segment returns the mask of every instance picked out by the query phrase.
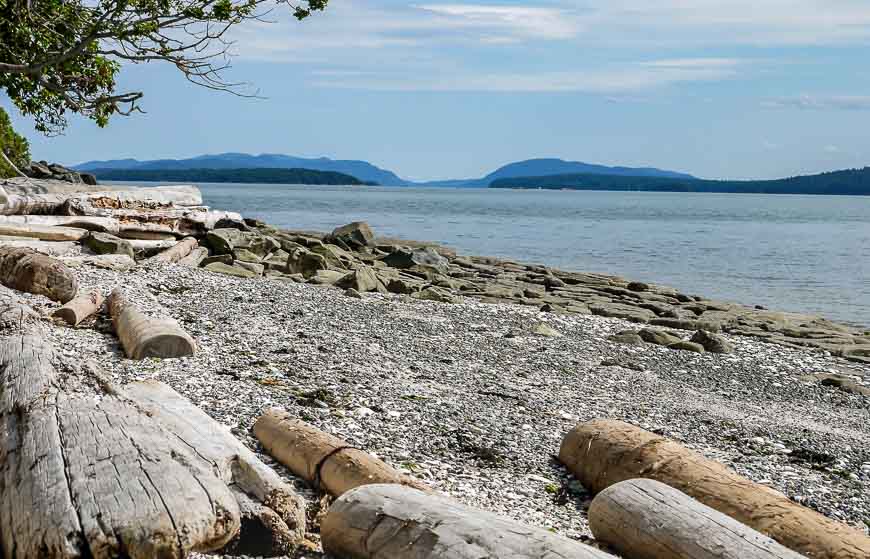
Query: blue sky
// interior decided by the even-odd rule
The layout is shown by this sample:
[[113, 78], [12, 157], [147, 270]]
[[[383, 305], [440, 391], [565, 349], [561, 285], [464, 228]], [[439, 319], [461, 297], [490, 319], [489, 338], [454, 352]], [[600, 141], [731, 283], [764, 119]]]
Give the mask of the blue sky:
[[228, 151], [365, 159], [411, 179], [475, 178], [509, 161], [534, 157], [556, 157], [604, 164], [651, 165], [713, 178], [764, 178], [870, 165], [870, 1], [857, 0], [579, 0], [559, 2], [464, 2], [375, 0], [333, 0], [327, 11], [300, 23], [276, 12], [272, 24], [257, 23], [235, 31], [235, 58], [228, 79], [253, 83], [265, 99], [246, 99], [198, 88], [185, 82], [170, 67], [151, 64], [124, 69], [121, 86], [144, 91], [144, 115], [116, 119], [104, 130], [75, 117], [65, 136], [46, 139], [33, 132], [30, 123], [12, 111], [18, 126], [31, 140], [33, 156], [71, 164], [90, 159], [182, 157]]

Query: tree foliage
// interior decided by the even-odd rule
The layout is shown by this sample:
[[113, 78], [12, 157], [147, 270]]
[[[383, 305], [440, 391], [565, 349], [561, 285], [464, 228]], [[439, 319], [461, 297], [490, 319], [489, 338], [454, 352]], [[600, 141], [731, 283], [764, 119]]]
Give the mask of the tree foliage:
[[[16, 133], [13, 128], [9, 117], [5, 110], [0, 107], [0, 148], [6, 156], [14, 165], [20, 169], [28, 165], [30, 161], [29, 146], [27, 140], [22, 136]], [[8, 164], [4, 158], [0, 158], [0, 178], [5, 178], [17, 176], [15, 170]]]
[[123, 63], [169, 62], [192, 82], [205, 87], [245, 95], [237, 83], [225, 81], [223, 73], [229, 66], [231, 41], [227, 34], [233, 27], [250, 20], [261, 20], [272, 10], [288, 7], [299, 21], [326, 7], [327, 0], [302, 0], [299, 5], [288, 4], [286, 0], [0, 0], [0, 86], [23, 113], [34, 117], [37, 130], [48, 134], [63, 131], [68, 113], [79, 113], [104, 127], [114, 114], [128, 115], [139, 110], [140, 91], [116, 91], [116, 80]]

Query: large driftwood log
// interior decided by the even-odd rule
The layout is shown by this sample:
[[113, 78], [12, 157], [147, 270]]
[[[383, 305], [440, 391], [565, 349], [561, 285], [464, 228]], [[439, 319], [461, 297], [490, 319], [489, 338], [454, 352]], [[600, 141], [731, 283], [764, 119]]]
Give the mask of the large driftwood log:
[[196, 345], [192, 337], [183, 330], [174, 319], [167, 317], [149, 317], [135, 306], [123, 289], [117, 287], [110, 295], [108, 303], [115, 330], [128, 357], [137, 360], [149, 357], [174, 358], [193, 355], [196, 350]]
[[358, 486], [370, 484], [400, 484], [431, 492], [430, 488], [420, 481], [401, 473], [382, 461], [334, 436], [320, 430], [279, 410], [272, 409], [263, 414], [254, 425], [254, 433], [269, 453], [292, 471], [310, 483], [336, 496], [340, 495]]
[[538, 559], [570, 558], [575, 559], [614, 559], [609, 554], [542, 529], [525, 525], [485, 511], [470, 508], [448, 498], [425, 493], [408, 487], [390, 484], [363, 486], [346, 493], [332, 504], [321, 526], [323, 547], [328, 554], [355, 559], [472, 559], [487, 558]]
[[636, 478], [647, 478], [657, 480], [683, 492], [704, 504], [753, 528], [795, 551], [813, 559], [865, 559], [870, 556], [870, 538], [856, 529], [828, 518], [796, 503], [777, 491], [744, 478], [720, 463], [707, 459], [675, 442], [620, 421], [596, 420], [581, 424], [569, 432], [562, 442], [559, 457], [585, 487], [595, 494], [618, 482]]
[[0, 247], [15, 248], [28, 248], [40, 253], [51, 256], [64, 256], [75, 250], [78, 245], [76, 242], [64, 242], [42, 241], [37, 239], [20, 237], [4, 236], [0, 236]]
[[15, 224], [6, 224], [0, 223], [0, 235], [31, 238], [48, 241], [78, 241], [88, 234], [88, 231], [84, 229], [68, 227], [39, 225]]
[[624, 557], [632, 559], [804, 559], [804, 557], [741, 523], [695, 500], [674, 488], [650, 479], [635, 479], [621, 482], [611, 486], [599, 493], [592, 502], [588, 512], [590, 527], [596, 539], [610, 545]]
[[[216, 551], [237, 539], [239, 549], [264, 549], [273, 542], [275, 551], [286, 553], [298, 534], [295, 530], [240, 530], [242, 510], [262, 503], [257, 496], [263, 487], [270, 488], [269, 496], [285, 504], [300, 505], [291, 488], [276, 480], [275, 475], [243, 449], [229, 434], [167, 387], [150, 383], [130, 387], [130, 394], [110, 385], [96, 369], [69, 361], [54, 352], [43, 337], [18, 335], [0, 340], [0, 482], [0, 545], [3, 557], [19, 559], [145, 558], [180, 559], [192, 551]], [[280, 516], [298, 520], [301, 510]]]
[[36, 193], [22, 189], [14, 190], [7, 186], [0, 193], [0, 215], [49, 214], [80, 215], [95, 215], [79, 208], [122, 209], [159, 209], [174, 206], [200, 206], [202, 202], [201, 194], [196, 187], [184, 185], [180, 186], [150, 187], [142, 188], [130, 187], [124, 190], [116, 190], [85, 191], [77, 190], [42, 193]]
[[195, 238], [189, 237], [180, 241], [173, 246], [148, 259], [148, 262], [154, 262], [175, 263], [188, 255], [194, 248], [198, 247], [198, 242]]
[[91, 231], [105, 232], [115, 234], [119, 231], [119, 224], [118, 220], [111, 217], [85, 216], [65, 216], [43, 215], [12, 215], [4, 216], [0, 215], [0, 225], [19, 225], [59, 226], [79, 228]]
[[12, 290], [0, 285], [0, 332], [10, 329], [21, 330], [27, 325], [39, 319], [39, 315], [34, 311]]
[[94, 290], [78, 296], [65, 304], [60, 308], [53, 312], [53, 316], [62, 320], [67, 324], [71, 326], [75, 326], [90, 316], [98, 312], [103, 305], [104, 299], [99, 290]]
[[75, 297], [78, 287], [77, 279], [70, 269], [57, 259], [45, 255], [28, 248], [17, 248], [0, 246], [0, 284], [13, 289], [45, 296], [53, 300], [65, 303], [71, 300]]

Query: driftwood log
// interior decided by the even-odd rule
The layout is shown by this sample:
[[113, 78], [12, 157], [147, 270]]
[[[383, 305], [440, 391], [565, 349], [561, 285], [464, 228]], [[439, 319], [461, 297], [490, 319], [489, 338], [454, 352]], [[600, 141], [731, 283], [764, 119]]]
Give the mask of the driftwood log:
[[175, 263], [190, 254], [193, 249], [198, 247], [198, 241], [192, 237], [188, 237], [178, 242], [178, 243], [148, 259], [149, 262], [154, 262]]
[[115, 330], [128, 357], [137, 360], [149, 357], [174, 358], [193, 355], [196, 350], [196, 345], [192, 337], [183, 330], [174, 319], [167, 317], [150, 317], [137, 308], [123, 289], [117, 287], [110, 295], [108, 304]]
[[71, 185], [70, 189], [65, 191], [59, 187], [51, 192], [35, 192], [31, 189], [13, 188], [5, 184], [0, 194], [0, 215], [50, 214], [71, 215], [95, 215], [90, 210], [82, 208], [117, 209], [159, 209], [174, 206], [201, 206], [202, 198], [198, 189], [192, 186], [172, 186], [139, 188], [129, 187], [124, 190], [114, 190], [84, 191]]
[[64, 256], [75, 250], [78, 245], [76, 242], [65, 242], [43, 241], [37, 239], [20, 237], [4, 236], [0, 236], [0, 247], [15, 248], [28, 248], [49, 256]]
[[55, 301], [66, 303], [75, 297], [78, 287], [77, 279], [70, 269], [58, 260], [28, 248], [20, 248], [0, 246], [0, 284], [17, 290], [45, 296]]
[[138, 258], [139, 257], [150, 257], [155, 255], [162, 251], [170, 248], [179, 242], [176, 240], [169, 241], [155, 240], [128, 239], [127, 241], [132, 247]]
[[621, 556], [633, 559], [805, 559], [804, 557], [728, 516], [702, 504], [674, 488], [650, 479], [635, 479], [621, 482], [611, 486], [599, 493], [592, 502], [588, 512], [590, 527], [596, 539], [614, 548]]
[[272, 409], [265, 412], [254, 425], [254, 434], [269, 453], [296, 474], [315, 486], [337, 497], [354, 488], [369, 484], [396, 484], [410, 486], [426, 492], [432, 492], [423, 482], [399, 472], [384, 462], [332, 435], [318, 429], [279, 410]]
[[[0, 486], [0, 549], [3, 557], [19, 559], [112, 559], [122, 557], [180, 559], [193, 551], [214, 551], [229, 545], [241, 551], [272, 549], [269, 554], [284, 553], [298, 541], [298, 526], [288, 526], [302, 517], [301, 502], [291, 489], [248, 452], [223, 429], [167, 387], [155, 383], [133, 384], [127, 392], [111, 385], [96, 368], [74, 362], [54, 352], [44, 337], [24, 332], [0, 339]], [[260, 516], [243, 516], [243, 511], [261, 508]], [[274, 515], [261, 514], [267, 507]]]
[[19, 225], [58, 226], [79, 228], [91, 231], [105, 232], [115, 234], [119, 231], [120, 224], [118, 220], [111, 217], [83, 216], [28, 215], [14, 215], [4, 216], [0, 215], [0, 225]]
[[0, 333], [6, 330], [13, 329], [20, 330], [39, 319], [39, 315], [34, 311], [12, 290], [0, 285]]
[[80, 295], [65, 304], [60, 308], [53, 312], [53, 316], [62, 320], [67, 324], [71, 326], [75, 326], [90, 316], [98, 312], [103, 305], [104, 299], [99, 290], [94, 290]]
[[88, 230], [79, 228], [56, 226], [0, 223], [0, 235], [28, 238], [49, 241], [78, 241], [88, 234]]
[[870, 556], [870, 538], [856, 529], [828, 518], [796, 503], [777, 491], [744, 478], [720, 463], [707, 459], [675, 442], [623, 422], [610, 420], [596, 420], [581, 424], [569, 432], [562, 442], [559, 457], [585, 487], [596, 494], [612, 485], [632, 478], [647, 478], [657, 480], [681, 491], [710, 507], [774, 539], [784, 546], [813, 559], [865, 559]]
[[609, 554], [542, 529], [525, 525], [485, 511], [470, 508], [448, 498], [425, 493], [412, 488], [392, 484], [362, 486], [346, 493], [332, 504], [321, 526], [323, 547], [327, 553], [340, 557], [359, 559], [468, 559], [488, 558], [541, 559], [571, 558], [576, 559], [614, 559]]

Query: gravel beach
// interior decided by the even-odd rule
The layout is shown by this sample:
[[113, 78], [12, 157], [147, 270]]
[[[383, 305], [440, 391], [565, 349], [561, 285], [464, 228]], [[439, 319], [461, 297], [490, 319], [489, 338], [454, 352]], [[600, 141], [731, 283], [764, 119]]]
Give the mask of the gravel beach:
[[[870, 385], [870, 366], [820, 352], [767, 344], [752, 338], [722, 334], [736, 349], [729, 355], [677, 351], [653, 344], [627, 345], [607, 340], [608, 336], [638, 325], [603, 316], [545, 313], [529, 306], [481, 303], [465, 297], [453, 304], [425, 301], [402, 295], [367, 293], [355, 299], [339, 289], [268, 278], [241, 279], [183, 266], [151, 264], [120, 272], [83, 265], [75, 269], [82, 287], [99, 287], [106, 293], [119, 284], [152, 297], [143, 307], [174, 317], [196, 339], [200, 350], [191, 358], [135, 361], [125, 359], [107, 318], [101, 315], [75, 328], [51, 327], [46, 334], [63, 353], [94, 361], [119, 384], [149, 378], [167, 383], [225, 426], [296, 484], [315, 513], [321, 497], [264, 454], [249, 430], [262, 410], [278, 406], [368, 451], [463, 502], [580, 539], [591, 538], [584, 512], [591, 498], [553, 458], [565, 433], [580, 421], [601, 417], [621, 419], [674, 439], [807, 506], [866, 531], [870, 528], [870, 397], [824, 385], [810, 375], [833, 373], [852, 377], [860, 385]], [[35, 308], [47, 313], [57, 307], [42, 297], [25, 295]], [[318, 534], [310, 533], [312, 547], [296, 556], [320, 557]]]

